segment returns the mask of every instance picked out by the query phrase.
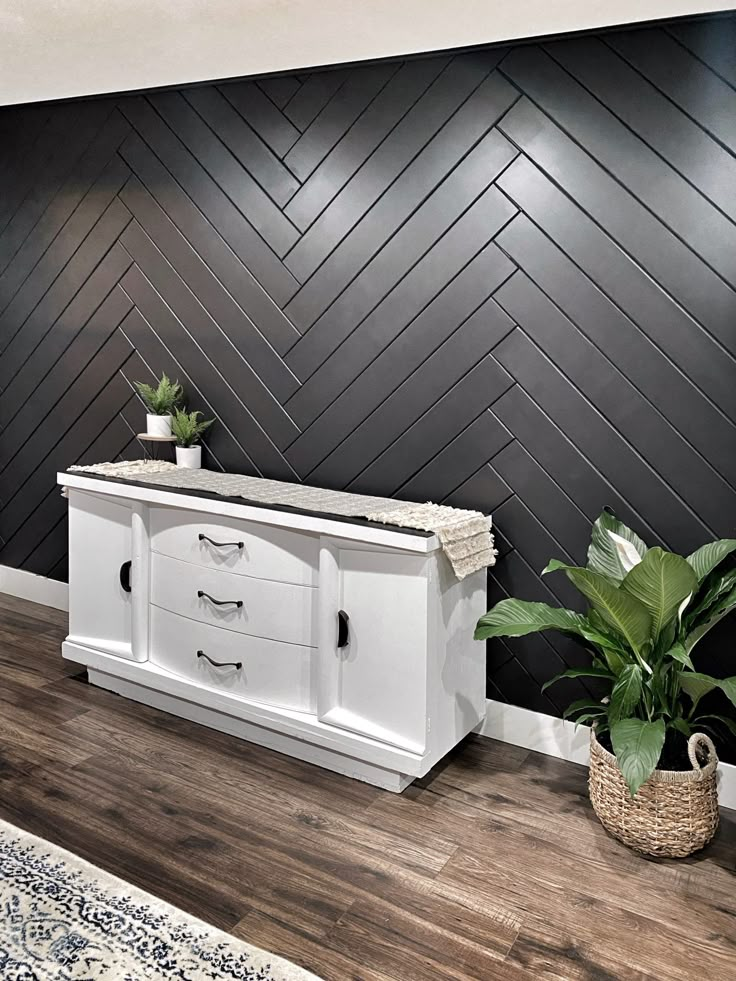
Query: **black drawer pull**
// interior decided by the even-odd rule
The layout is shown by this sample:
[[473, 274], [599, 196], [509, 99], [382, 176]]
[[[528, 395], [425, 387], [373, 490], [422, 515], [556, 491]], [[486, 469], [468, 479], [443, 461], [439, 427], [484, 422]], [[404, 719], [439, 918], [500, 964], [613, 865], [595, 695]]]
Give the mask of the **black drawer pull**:
[[206, 541], [212, 545], [219, 548], [232, 547], [236, 547], [241, 550], [245, 547], [244, 542], [218, 542], [213, 540], [204, 534], [200, 533], [198, 536], [198, 541]]
[[216, 599], [209, 594], [199, 589], [197, 593], [198, 598], [206, 598], [212, 603], [218, 606], [229, 605], [234, 605], [238, 608], [243, 608], [243, 600], [220, 600]]
[[203, 650], [197, 650], [197, 658], [204, 658], [212, 665], [216, 667], [233, 667], [239, 670], [242, 668], [242, 662], [218, 662], [209, 657]]
[[131, 591], [131, 569], [132, 563], [130, 560], [123, 563], [120, 568], [119, 577], [121, 586], [124, 591], [130, 593]]
[[338, 631], [337, 648], [345, 648], [349, 643], [349, 616], [345, 611], [339, 610], [337, 615], [338, 617]]

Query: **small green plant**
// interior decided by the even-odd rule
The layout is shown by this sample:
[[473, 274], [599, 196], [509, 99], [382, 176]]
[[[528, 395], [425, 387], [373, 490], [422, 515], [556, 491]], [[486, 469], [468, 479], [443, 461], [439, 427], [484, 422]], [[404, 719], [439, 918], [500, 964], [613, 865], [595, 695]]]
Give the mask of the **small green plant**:
[[199, 417], [204, 414], [199, 411], [187, 412], [177, 408], [172, 420], [172, 432], [176, 439], [176, 445], [185, 448], [198, 444], [202, 435], [213, 423], [214, 419], [199, 421]]
[[658, 547], [650, 548], [609, 511], [604, 511], [594, 524], [585, 567], [574, 567], [553, 559], [542, 574], [563, 571], [590, 603], [586, 614], [512, 598], [500, 601], [478, 621], [474, 638], [517, 637], [553, 628], [583, 643], [591, 657], [591, 666], [566, 670], [545, 685], [563, 678], [590, 677], [600, 680], [608, 691], [603, 700], [580, 699], [569, 706], [563, 716], [581, 723], [594, 722], [598, 736], [607, 734], [632, 797], [658, 766], [664, 747], [681, 743], [699, 728], [718, 732], [718, 725], [736, 735], [734, 718], [697, 712], [701, 698], [718, 688], [736, 705], [736, 676], [721, 680], [696, 671], [691, 657], [696, 643], [736, 606], [736, 538], [707, 543], [686, 558]]
[[163, 374], [156, 387], [139, 381], [134, 383], [138, 392], [150, 413], [156, 415], [169, 415], [181, 401], [183, 394], [183, 387], [177, 382], [171, 382], [167, 375]]

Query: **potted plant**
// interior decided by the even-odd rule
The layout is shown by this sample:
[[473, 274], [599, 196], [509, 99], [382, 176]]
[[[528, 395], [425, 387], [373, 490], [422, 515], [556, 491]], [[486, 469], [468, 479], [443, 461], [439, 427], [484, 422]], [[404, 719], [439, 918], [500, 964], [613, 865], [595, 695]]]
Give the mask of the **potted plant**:
[[148, 410], [146, 418], [147, 425], [146, 430], [146, 435], [171, 438], [172, 410], [180, 403], [183, 393], [182, 386], [177, 382], [171, 382], [167, 375], [163, 374], [156, 387], [140, 382], [135, 382], [136, 387]]
[[199, 469], [201, 465], [201, 446], [199, 442], [202, 435], [215, 420], [198, 420], [202, 415], [201, 411], [186, 412], [177, 408], [172, 423], [172, 430], [176, 440], [176, 458], [177, 466], [190, 469]]
[[686, 558], [658, 547], [648, 548], [642, 539], [606, 509], [594, 524], [585, 567], [574, 567], [553, 559], [543, 573], [563, 571], [589, 602], [586, 614], [512, 598], [500, 601], [478, 621], [475, 638], [512, 637], [553, 629], [579, 640], [590, 654], [590, 666], [566, 670], [546, 684], [565, 678], [593, 677], [606, 697], [576, 700], [563, 715], [592, 725], [589, 787], [594, 810], [608, 830], [631, 847], [651, 855], [684, 856], [704, 846], [714, 836], [718, 821], [715, 746], [700, 729], [718, 733], [720, 726], [736, 734], [734, 719], [700, 711], [701, 698], [717, 688], [736, 706], [736, 677], [719, 679], [697, 671], [692, 659], [697, 642], [736, 606], [736, 539], [710, 541]]

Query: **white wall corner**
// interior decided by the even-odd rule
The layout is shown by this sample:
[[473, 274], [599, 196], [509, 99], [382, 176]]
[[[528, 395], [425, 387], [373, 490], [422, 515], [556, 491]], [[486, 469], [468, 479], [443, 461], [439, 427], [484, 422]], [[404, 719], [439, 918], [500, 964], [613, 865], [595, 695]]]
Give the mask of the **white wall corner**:
[[25, 571], [6, 566], [0, 565], [0, 593], [4, 593], [64, 611], [69, 609], [67, 584]]
[[[486, 716], [484, 722], [475, 730], [480, 735], [539, 752], [551, 756], [587, 766], [589, 762], [589, 728], [581, 725], [576, 729], [574, 724], [561, 719], [489, 699], [486, 702]], [[719, 767], [719, 802], [721, 806], [736, 809], [736, 765], [720, 762]]]

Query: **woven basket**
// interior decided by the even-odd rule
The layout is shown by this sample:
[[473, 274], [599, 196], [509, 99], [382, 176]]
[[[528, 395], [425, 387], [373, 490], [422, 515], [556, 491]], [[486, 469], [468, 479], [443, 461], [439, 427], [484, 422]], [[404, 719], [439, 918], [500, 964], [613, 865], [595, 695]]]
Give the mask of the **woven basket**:
[[[718, 760], [713, 743], [707, 735], [696, 733], [688, 741], [688, 753], [693, 769], [689, 771], [672, 771], [656, 770], [632, 799], [615, 757], [600, 745], [592, 729], [589, 779], [589, 792], [594, 811], [605, 828], [615, 837], [631, 848], [644, 854], [662, 857], [684, 857], [704, 847], [714, 836], [719, 820], [716, 774]], [[707, 750], [706, 764], [702, 766], [697, 754], [704, 756]]]

